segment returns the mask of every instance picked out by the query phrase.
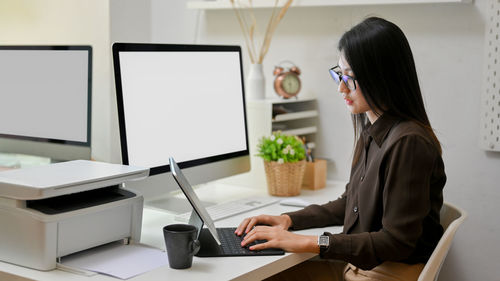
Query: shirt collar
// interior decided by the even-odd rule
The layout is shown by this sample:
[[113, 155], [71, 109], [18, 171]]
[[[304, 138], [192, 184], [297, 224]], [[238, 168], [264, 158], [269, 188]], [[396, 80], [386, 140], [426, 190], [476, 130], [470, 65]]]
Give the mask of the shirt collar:
[[367, 136], [371, 136], [380, 148], [382, 144], [392, 127], [399, 122], [399, 119], [384, 112], [373, 124], [368, 125], [364, 132]]

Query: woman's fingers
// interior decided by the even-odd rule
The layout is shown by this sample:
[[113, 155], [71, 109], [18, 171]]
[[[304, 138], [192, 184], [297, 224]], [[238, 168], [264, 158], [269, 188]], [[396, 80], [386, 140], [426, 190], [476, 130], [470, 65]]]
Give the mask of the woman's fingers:
[[287, 231], [289, 224], [287, 221], [287, 217], [280, 216], [262, 215], [258, 216], [252, 217], [244, 219], [239, 225], [235, 231], [235, 232], [239, 237], [244, 233], [250, 232], [255, 226], [259, 224], [263, 224], [271, 226], [279, 226]]
[[236, 229], [234, 232], [236, 235], [240, 236], [244, 233], [248, 233], [253, 227], [259, 223], [260, 219], [259, 217], [253, 217], [244, 219]]
[[255, 245], [250, 246], [249, 249], [255, 251], [261, 250], [269, 248], [273, 248], [271, 240], [263, 243], [259, 243]]
[[250, 221], [245, 230], [245, 233], [249, 233], [255, 226], [259, 221], [257, 217], [252, 217], [250, 220]]
[[240, 236], [244, 233], [247, 233], [252, 230], [254, 226], [258, 224], [262, 219], [261, 216], [257, 216], [259, 217], [252, 217], [244, 219], [240, 224], [235, 231], [235, 235], [236, 233], [239, 237]]
[[250, 220], [250, 218], [245, 218], [239, 225], [235, 231], [235, 235], [236, 233], [239, 237], [241, 235], [246, 228]]
[[241, 245], [244, 246], [248, 245], [248, 244], [253, 242], [256, 240], [271, 240], [273, 236], [272, 231], [272, 227], [262, 226], [257, 226], [247, 233], [243, 240], [242, 239]]
[[250, 250], [260, 250], [270, 248], [280, 248], [288, 252], [308, 252], [319, 253], [319, 249], [317, 246], [317, 236], [311, 235], [301, 235], [292, 233], [279, 227], [257, 226], [245, 235], [241, 243], [242, 248], [243, 247], [247, 246], [257, 240], [266, 240], [265, 242], [256, 244], [249, 247]]

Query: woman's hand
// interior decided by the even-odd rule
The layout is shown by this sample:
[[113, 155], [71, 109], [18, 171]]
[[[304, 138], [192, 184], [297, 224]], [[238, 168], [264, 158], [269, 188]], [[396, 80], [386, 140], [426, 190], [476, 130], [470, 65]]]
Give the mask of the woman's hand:
[[259, 215], [259, 216], [247, 218], [242, 221], [235, 231], [238, 236], [241, 236], [242, 234], [250, 232], [257, 224], [263, 224], [271, 226], [275, 226], [283, 230], [287, 230], [291, 226], [292, 222], [289, 216], [287, 215], [274, 216], [268, 215]]
[[288, 231], [280, 227], [256, 226], [245, 236], [241, 244], [243, 247], [256, 240], [267, 240], [266, 242], [257, 244], [249, 247], [250, 250], [260, 250], [268, 248], [280, 248], [288, 252], [306, 252], [319, 253], [319, 248], [317, 244], [317, 236], [300, 235]]

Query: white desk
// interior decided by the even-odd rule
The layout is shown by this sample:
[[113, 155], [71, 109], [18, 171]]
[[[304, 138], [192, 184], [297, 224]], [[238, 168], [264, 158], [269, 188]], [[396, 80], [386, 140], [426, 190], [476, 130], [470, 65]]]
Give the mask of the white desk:
[[[215, 280], [261, 280], [315, 256], [315, 254], [303, 253], [304, 254], [287, 253], [281, 256], [201, 258], [194, 257], [192, 268], [181, 270], [175, 270], [165, 266], [127, 280], [137, 281], [144, 280], [201, 280], [210, 276], [216, 276]], [[59, 270], [54, 270], [46, 272], [34, 270], [6, 263], [0, 262], [0, 280], [44, 280], [59, 281], [76, 280], [95, 281], [99, 280], [115, 281], [120, 279], [98, 274], [90, 277], [74, 274]], [[162, 229], [167, 224], [180, 222], [174, 220], [174, 215], [154, 209], [144, 208], [141, 243], [153, 246], [165, 250]], [[251, 196], [267, 195], [266, 191], [241, 187], [228, 186], [223, 184], [199, 188], [196, 191], [201, 200], [216, 202], [228, 200], [235, 200], [242, 197]], [[327, 187], [317, 191], [302, 190], [300, 197], [312, 203], [325, 203], [340, 196], [344, 190], [345, 182], [328, 182]], [[237, 226], [243, 218], [264, 213], [269, 214], [276, 214], [301, 209], [297, 207], [283, 206], [276, 203], [265, 207], [216, 222], [216, 227]], [[342, 231], [342, 227], [328, 227], [319, 229], [310, 229], [296, 232], [303, 234], [318, 235], [325, 231], [337, 233]], [[17, 275], [20, 279], [14, 279], [8, 274]]]

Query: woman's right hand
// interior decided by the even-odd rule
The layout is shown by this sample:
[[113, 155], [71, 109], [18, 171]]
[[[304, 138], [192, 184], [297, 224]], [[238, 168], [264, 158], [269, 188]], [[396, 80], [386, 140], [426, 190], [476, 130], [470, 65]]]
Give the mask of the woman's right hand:
[[252, 228], [258, 224], [262, 224], [272, 226], [276, 226], [281, 228], [287, 231], [292, 224], [291, 218], [287, 215], [274, 216], [270, 215], [260, 215], [258, 216], [252, 217], [244, 219], [239, 225], [235, 231], [236, 235], [240, 236], [244, 233], [248, 233]]

